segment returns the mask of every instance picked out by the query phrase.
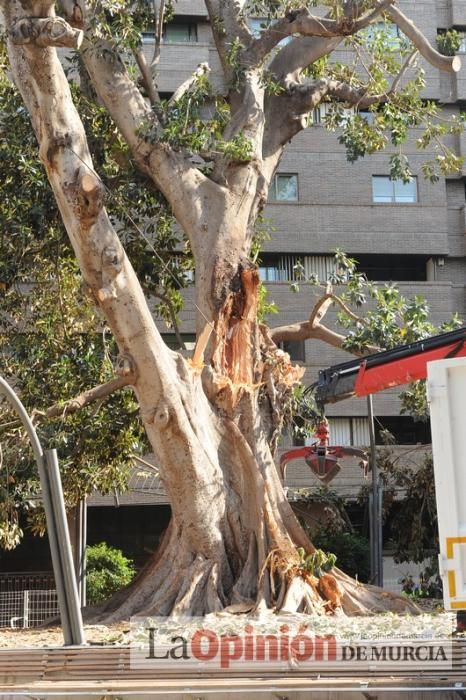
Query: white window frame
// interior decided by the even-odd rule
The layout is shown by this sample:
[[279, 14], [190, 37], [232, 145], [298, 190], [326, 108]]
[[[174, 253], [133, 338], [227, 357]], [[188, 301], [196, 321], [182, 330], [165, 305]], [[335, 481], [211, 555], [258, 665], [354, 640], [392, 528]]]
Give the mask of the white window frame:
[[[295, 203], [299, 201], [299, 184], [298, 173], [293, 173], [279, 172], [281, 173], [276, 173], [271, 184], [270, 191], [270, 196], [269, 201], [275, 203]], [[279, 177], [284, 177], [295, 178], [296, 182], [296, 197], [286, 199], [277, 197], [277, 185]]]
[[[417, 204], [419, 199], [417, 176], [413, 176], [412, 182], [414, 186], [414, 199], [408, 200], [399, 197], [396, 192], [397, 183], [402, 183], [402, 180], [398, 179], [391, 179], [389, 175], [372, 175], [372, 202], [375, 204], [404, 204], [408, 205]], [[391, 190], [390, 199], [378, 200], [375, 197], [374, 184], [376, 180], [382, 180], [382, 179], [386, 181], [387, 184], [391, 183]]]

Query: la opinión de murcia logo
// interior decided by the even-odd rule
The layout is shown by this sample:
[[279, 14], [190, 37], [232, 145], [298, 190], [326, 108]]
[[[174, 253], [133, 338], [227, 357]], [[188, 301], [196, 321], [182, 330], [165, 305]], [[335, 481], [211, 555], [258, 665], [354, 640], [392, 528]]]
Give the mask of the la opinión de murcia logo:
[[196, 629], [180, 626], [176, 633], [170, 634], [171, 624], [166, 629], [163, 625], [157, 626], [150, 623], [138, 629], [137, 643], [132, 650], [133, 665], [170, 665], [176, 663], [188, 666], [192, 663], [205, 665], [223, 670], [272, 662], [280, 666], [334, 665], [365, 664], [382, 664], [449, 665], [451, 661], [451, 644], [446, 640], [385, 640], [351, 642], [339, 640], [334, 635], [316, 636], [305, 623], [298, 626], [283, 624], [272, 632], [257, 631], [253, 624], [248, 624], [234, 632], [223, 632], [203, 625]]

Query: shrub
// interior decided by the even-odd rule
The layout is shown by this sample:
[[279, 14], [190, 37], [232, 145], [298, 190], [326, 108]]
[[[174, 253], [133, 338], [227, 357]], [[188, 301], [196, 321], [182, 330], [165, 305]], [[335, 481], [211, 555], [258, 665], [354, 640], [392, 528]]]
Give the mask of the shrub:
[[98, 603], [104, 601], [121, 588], [129, 584], [135, 575], [136, 571], [132, 561], [126, 557], [121, 551], [103, 542], [86, 548], [86, 554], [87, 561], [86, 570], [86, 583], [87, 599], [88, 603]]
[[454, 29], [450, 29], [437, 35], [437, 44], [439, 52], [445, 55], [450, 56], [454, 56], [460, 47], [462, 38], [460, 33]]
[[340, 532], [326, 528], [320, 528], [314, 535], [312, 540], [315, 547], [331, 552], [336, 555], [337, 566], [346, 573], [357, 578], [362, 582], [367, 582], [370, 577], [370, 548], [368, 540], [356, 534], [348, 532]]

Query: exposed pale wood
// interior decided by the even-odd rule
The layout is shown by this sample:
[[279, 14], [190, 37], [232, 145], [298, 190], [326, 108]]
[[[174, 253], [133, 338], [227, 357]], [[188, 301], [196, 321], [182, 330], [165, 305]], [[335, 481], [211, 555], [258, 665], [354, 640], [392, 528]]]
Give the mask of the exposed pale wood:
[[195, 367], [202, 367], [204, 360], [204, 356], [213, 328], [211, 324], [206, 324], [203, 330], [197, 339], [192, 359], [192, 365]]

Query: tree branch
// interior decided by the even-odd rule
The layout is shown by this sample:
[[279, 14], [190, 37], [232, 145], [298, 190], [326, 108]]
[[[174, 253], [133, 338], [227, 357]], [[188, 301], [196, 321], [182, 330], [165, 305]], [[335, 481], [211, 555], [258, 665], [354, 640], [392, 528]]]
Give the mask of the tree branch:
[[405, 16], [398, 7], [392, 6], [386, 9], [386, 13], [391, 19], [411, 41], [418, 50], [421, 55], [432, 65], [440, 70], [455, 73], [459, 71], [461, 67], [461, 61], [459, 56], [446, 56], [440, 53], [431, 45], [427, 39], [408, 17]]
[[327, 89], [327, 94], [349, 104], [359, 107], [360, 109], [364, 109], [374, 104], [379, 104], [383, 102], [386, 102], [392, 91], [391, 90], [387, 93], [383, 93], [374, 95], [368, 95], [366, 88], [354, 88], [344, 82], [329, 79]]
[[204, 62], [199, 64], [193, 74], [180, 85], [175, 91], [171, 97], [169, 101], [169, 105], [171, 106], [181, 99], [184, 94], [190, 90], [190, 89], [195, 83], [198, 78], [204, 75], [208, 75], [211, 71], [209, 64]]
[[[319, 339], [335, 347], [342, 348], [346, 339], [344, 335], [340, 334], [325, 326], [321, 322], [334, 302], [338, 304], [343, 310], [348, 315], [354, 320], [359, 323], [365, 324], [364, 319], [359, 318], [339, 297], [332, 292], [331, 289], [317, 301], [312, 310], [308, 321], [270, 329], [270, 336], [275, 343], [287, 341], [301, 341], [309, 339]], [[369, 345], [363, 353], [352, 351], [352, 354], [362, 355], [379, 352], [380, 348], [376, 346]]]
[[418, 53], [417, 48], [408, 56], [394, 80], [390, 89], [385, 93], [373, 95], [366, 94], [366, 88], [356, 88], [344, 82], [322, 78], [313, 82], [294, 83], [289, 86], [286, 94], [275, 97], [268, 106], [268, 112], [270, 116], [266, 121], [267, 125], [263, 151], [267, 155], [273, 154], [278, 149], [284, 146], [290, 139], [307, 126], [307, 118], [309, 113], [328, 95], [362, 109], [366, 109], [372, 105], [386, 103], [395, 92], [402, 78], [413, 62]]
[[150, 102], [152, 106], [160, 104], [160, 98], [153, 79], [151, 70], [147, 62], [144, 52], [140, 46], [136, 49], [133, 49], [133, 53], [141, 75], [144, 87], [145, 87]]
[[284, 38], [297, 34], [309, 37], [332, 38], [342, 38], [356, 33], [367, 26], [388, 7], [392, 4], [395, 0], [383, 0], [379, 3], [375, 3], [375, 7], [363, 15], [359, 17], [359, 6], [355, 3], [349, 3], [348, 12], [339, 20], [332, 19], [328, 16], [322, 17], [312, 15], [307, 8], [288, 12], [286, 16], [273, 24], [243, 52], [242, 58], [246, 66], [259, 66], [266, 57]]
[[[309, 320], [299, 323], [270, 329], [270, 336], [276, 344], [287, 341], [303, 341], [311, 339], [320, 340], [337, 348], [344, 349], [344, 344], [346, 337], [319, 323], [312, 326]], [[381, 351], [377, 346], [368, 345], [365, 352], [348, 351], [357, 356], [361, 356]]]
[[225, 0], [205, 0], [205, 4], [208, 12], [211, 29], [222, 66], [226, 83], [231, 84], [233, 76], [233, 71], [228, 59], [229, 51], [234, 40], [238, 41], [245, 46], [249, 44], [251, 40], [251, 34], [245, 24], [241, 20], [241, 6], [245, 2], [225, 2]]
[[162, 38], [163, 34], [163, 28], [165, 12], [165, 0], [160, 0], [160, 7], [158, 7], [158, 0], [153, 0], [154, 10], [154, 35], [155, 43], [154, 50], [151, 62], [151, 69], [154, 69], [158, 64], [160, 60]]
[[51, 406], [45, 412], [35, 411], [36, 420], [40, 420], [49, 419], [74, 413], [95, 401], [106, 398], [116, 391], [130, 385], [134, 380], [134, 376], [120, 376], [86, 391], [78, 396], [63, 403], [58, 403]]
[[13, 43], [19, 45], [34, 44], [39, 47], [62, 47], [78, 49], [81, 45], [83, 40], [83, 34], [82, 30], [73, 28], [63, 19], [59, 17], [41, 18], [29, 18], [20, 18], [10, 29], [10, 36]]
[[[131, 79], [122, 60], [114, 48], [109, 42], [94, 40], [92, 36], [87, 37], [87, 29], [83, 54], [83, 60], [97, 94], [113, 119], [130, 148], [135, 162], [142, 172], [149, 176], [164, 195], [172, 207], [174, 215], [189, 237], [193, 253], [197, 257], [200, 242], [205, 239], [205, 233], [202, 229], [203, 216], [198, 213], [199, 201], [208, 201], [213, 189], [217, 197], [223, 196], [217, 186], [212, 182], [191, 163], [183, 153], [173, 151], [163, 139], [161, 126], [155, 115]], [[200, 196], [205, 189], [209, 190], [205, 197]]]

